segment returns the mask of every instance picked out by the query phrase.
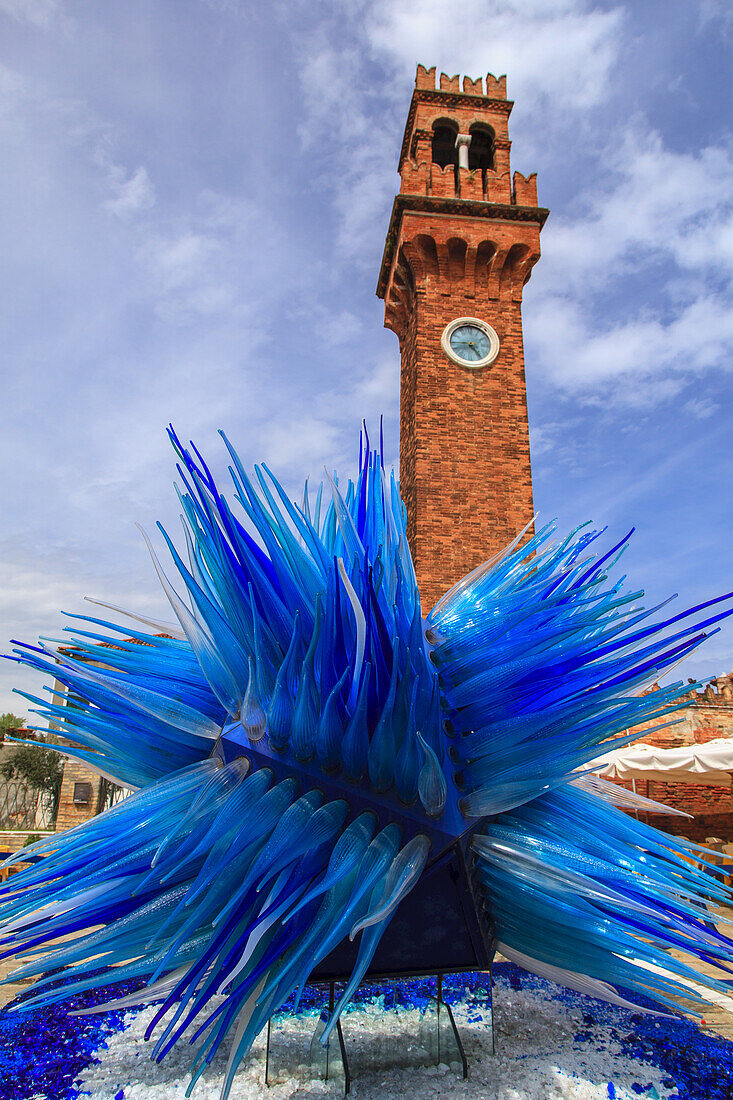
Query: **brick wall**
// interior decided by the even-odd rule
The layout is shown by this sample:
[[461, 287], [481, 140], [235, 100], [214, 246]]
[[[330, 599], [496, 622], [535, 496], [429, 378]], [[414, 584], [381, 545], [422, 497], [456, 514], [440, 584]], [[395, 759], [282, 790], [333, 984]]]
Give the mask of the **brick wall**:
[[[533, 509], [521, 310], [522, 290], [539, 255], [539, 232], [547, 213], [537, 206], [536, 179], [516, 174], [512, 184], [509, 159], [508, 120], [512, 105], [506, 98], [505, 78], [486, 77], [486, 96], [483, 81], [443, 75], [436, 90], [435, 71], [419, 67], [399, 162], [401, 185], [392, 215], [377, 293], [385, 299], [385, 324], [399, 336], [402, 362], [401, 382], [400, 486], [407, 512], [408, 531], [425, 613], [452, 584], [506, 545], [532, 520]], [[472, 170], [432, 164], [432, 126], [447, 119], [466, 135], [475, 123], [489, 126], [494, 136], [494, 168]], [[498, 359], [476, 371], [451, 362], [440, 345], [445, 325], [459, 317], [477, 317], [493, 326], [501, 341]]]
[[[406, 333], [401, 393], [405, 414], [402, 418], [400, 478], [408, 515], [408, 530], [425, 613], [452, 584], [509, 542], [532, 518], [533, 508], [520, 301], [495, 299], [491, 301], [469, 297], [458, 279], [446, 294], [438, 271], [429, 273], [414, 298], [413, 317]], [[477, 316], [489, 321], [499, 335], [502, 350], [492, 366], [474, 372], [451, 363], [441, 349], [441, 336], [446, 324], [457, 316]], [[432, 221], [426, 228], [439, 243], [451, 230]], [[406, 218], [405, 234], [414, 230]]]

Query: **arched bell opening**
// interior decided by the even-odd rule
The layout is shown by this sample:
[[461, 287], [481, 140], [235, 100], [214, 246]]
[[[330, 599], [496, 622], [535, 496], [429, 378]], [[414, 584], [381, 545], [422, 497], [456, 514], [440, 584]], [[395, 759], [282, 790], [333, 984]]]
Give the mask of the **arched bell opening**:
[[484, 197], [487, 197], [487, 172], [493, 172], [495, 168], [495, 134], [491, 127], [482, 123], [475, 123], [468, 128], [471, 139], [468, 151], [468, 163], [471, 170], [481, 171]]
[[432, 162], [444, 168], [448, 165], [458, 166], [458, 153], [456, 147], [456, 137], [458, 133], [458, 125], [450, 119], [439, 119], [433, 125], [432, 150]]

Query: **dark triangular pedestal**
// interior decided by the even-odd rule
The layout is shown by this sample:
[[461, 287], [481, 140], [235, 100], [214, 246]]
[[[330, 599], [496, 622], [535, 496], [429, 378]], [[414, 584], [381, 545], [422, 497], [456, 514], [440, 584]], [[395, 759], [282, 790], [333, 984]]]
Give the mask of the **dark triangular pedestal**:
[[[399, 825], [401, 844], [420, 833], [430, 839], [432, 860], [411, 892], [406, 896], [384, 932], [365, 978], [418, 976], [466, 970], [489, 970], [492, 956], [481, 916], [481, 901], [475, 894], [467, 864], [471, 836], [482, 820], [465, 818], [460, 809], [460, 800], [451, 767], [446, 769], [447, 799], [439, 819], [428, 816], [419, 801], [407, 807], [399, 802], [394, 792], [378, 793], [369, 786], [351, 784], [341, 775], [325, 774], [315, 761], [304, 763], [295, 759], [291, 751], [276, 752], [265, 738], [252, 744], [237, 721], [226, 725], [212, 753], [227, 763], [238, 758], [248, 759], [253, 769], [268, 768], [278, 782], [293, 778], [302, 787], [320, 790], [326, 799], [345, 799], [353, 816], [366, 812], [373, 814], [380, 830], [389, 824]], [[352, 943], [345, 939], [320, 963], [310, 977], [311, 982], [347, 981], [355, 965], [359, 940]]]
[[[462, 842], [458, 841], [426, 869], [418, 883], [402, 902], [383, 935], [364, 980], [430, 975], [440, 973], [490, 969], [492, 955], [481, 915], [481, 901], [474, 892]], [[347, 981], [355, 963], [359, 940], [358, 936], [353, 943], [344, 939], [318, 966], [308, 979], [314, 982]]]

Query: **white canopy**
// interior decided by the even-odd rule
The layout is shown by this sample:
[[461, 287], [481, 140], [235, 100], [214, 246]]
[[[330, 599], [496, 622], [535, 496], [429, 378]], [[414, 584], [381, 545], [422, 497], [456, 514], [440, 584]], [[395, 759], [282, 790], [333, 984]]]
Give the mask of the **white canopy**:
[[607, 779], [616, 778], [627, 780], [648, 780], [666, 782], [684, 782], [703, 785], [731, 787], [731, 773], [733, 769], [733, 739], [719, 738], [706, 743], [674, 748], [660, 748], [644, 743], [639, 743], [613, 751], [592, 761], [590, 766], [596, 774]]

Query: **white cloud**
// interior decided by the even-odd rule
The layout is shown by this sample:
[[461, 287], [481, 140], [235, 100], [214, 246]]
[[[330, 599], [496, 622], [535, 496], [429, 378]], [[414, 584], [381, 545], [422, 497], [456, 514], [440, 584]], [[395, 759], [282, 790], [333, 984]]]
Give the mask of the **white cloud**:
[[712, 25], [716, 31], [721, 30], [727, 34], [733, 32], [733, 10], [728, 0], [699, 0], [697, 7], [700, 28], [705, 30]]
[[[528, 341], [538, 353], [543, 366], [555, 384], [592, 396], [614, 397], [625, 404], [641, 404], [669, 399], [680, 391], [685, 373], [699, 374], [711, 367], [733, 367], [733, 306], [724, 297], [704, 296], [690, 302], [667, 320], [657, 317], [633, 317], [602, 326], [592, 320], [572, 299], [548, 296], [534, 302], [526, 324]], [[663, 384], [660, 377], [671, 372], [679, 377], [668, 376]]]
[[509, 74], [511, 95], [522, 99], [525, 108], [531, 108], [537, 99], [549, 101], [562, 111], [587, 108], [599, 102], [608, 91], [608, 81], [620, 49], [623, 18], [621, 7], [600, 10], [580, 0], [502, 0], [489, 4], [482, 0], [466, 0], [457, 6], [452, 0], [379, 0], [370, 8], [365, 23], [365, 34], [372, 51], [392, 60], [405, 75], [414, 73], [416, 58], [429, 66], [435, 63], [451, 75], [457, 72], [474, 77], [485, 74], [487, 67], [494, 75]]
[[155, 201], [155, 194], [145, 166], [140, 166], [128, 176], [120, 166], [113, 166], [110, 171], [110, 185], [113, 192], [113, 198], [109, 199], [104, 205], [106, 209], [119, 216], [134, 214], [151, 207]]
[[627, 272], [659, 258], [671, 260], [683, 270], [710, 269], [718, 275], [729, 276], [733, 271], [733, 150], [725, 146], [710, 146], [698, 151], [675, 151], [666, 147], [660, 135], [636, 123], [624, 131], [613, 131], [599, 157], [599, 167], [605, 168], [576, 199], [580, 214], [552, 218], [543, 234], [544, 268], [550, 268], [550, 278], [560, 273], [576, 288], [589, 285], [603, 286]]
[[59, 0], [0, 0], [0, 13], [4, 13], [19, 22], [25, 22], [41, 28], [47, 28], [61, 8]]
[[577, 390], [585, 400], [607, 399], [638, 407], [670, 400], [680, 392], [687, 377], [733, 367], [733, 308], [729, 291], [733, 270], [733, 152], [726, 144], [684, 151], [670, 149], [659, 135], [638, 120], [610, 134], [599, 156], [599, 168], [576, 198], [573, 211], [551, 219], [542, 235], [543, 258], [530, 292], [532, 305], [526, 314], [527, 337], [549, 379], [567, 390]]
[[700, 420], [706, 420], [713, 416], [719, 407], [717, 402], [714, 399], [714, 395], [704, 394], [701, 396], [693, 398], [686, 401], [684, 407], [686, 413]]

